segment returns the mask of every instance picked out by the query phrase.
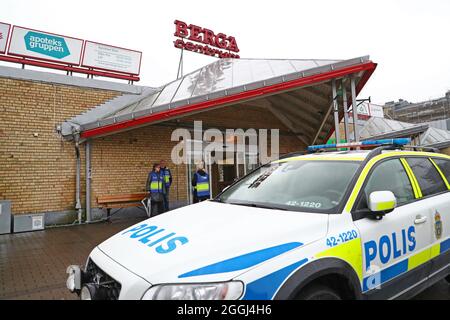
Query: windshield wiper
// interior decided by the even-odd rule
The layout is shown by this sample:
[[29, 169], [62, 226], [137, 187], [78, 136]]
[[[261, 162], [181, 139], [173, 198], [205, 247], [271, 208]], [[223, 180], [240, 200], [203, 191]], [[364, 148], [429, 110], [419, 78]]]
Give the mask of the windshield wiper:
[[279, 210], [287, 211], [287, 209], [282, 207], [277, 206], [273, 206], [256, 203], [250, 203], [232, 202], [224, 202], [226, 203], [234, 205], [238, 205], [251, 207], [268, 209]]

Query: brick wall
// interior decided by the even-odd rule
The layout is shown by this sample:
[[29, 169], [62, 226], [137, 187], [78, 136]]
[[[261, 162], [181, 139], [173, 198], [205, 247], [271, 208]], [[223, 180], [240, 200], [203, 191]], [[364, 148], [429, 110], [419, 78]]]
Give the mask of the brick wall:
[[91, 144], [92, 207], [96, 207], [96, 197], [102, 195], [141, 192], [145, 191], [145, 187], [147, 176], [154, 163], [159, 162], [164, 158], [172, 173], [173, 179], [170, 196], [171, 200], [186, 200], [187, 191], [186, 178], [186, 165], [174, 165], [170, 160], [171, 151], [177, 142], [170, 141], [171, 133], [173, 128], [161, 126], [149, 126], [93, 140]]
[[75, 153], [73, 143], [63, 142], [55, 132], [55, 125], [69, 118], [119, 95], [119, 92], [82, 88], [19, 80], [0, 78], [0, 199], [7, 199], [12, 200], [12, 210], [14, 214], [65, 210], [74, 208], [75, 196]]

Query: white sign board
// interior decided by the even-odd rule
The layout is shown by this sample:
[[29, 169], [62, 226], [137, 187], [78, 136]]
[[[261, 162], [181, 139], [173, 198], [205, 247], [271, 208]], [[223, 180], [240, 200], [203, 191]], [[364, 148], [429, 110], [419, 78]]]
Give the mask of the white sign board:
[[89, 41], [85, 41], [85, 47], [82, 62], [82, 66], [87, 67], [129, 74], [134, 75], [138, 75], [140, 71], [141, 58], [142, 54], [141, 52], [102, 44]]
[[83, 44], [83, 40], [41, 31], [14, 26], [12, 32], [8, 54], [13, 55], [43, 60], [52, 61], [78, 66], [80, 63]]
[[6, 51], [7, 43], [10, 30], [10, 24], [2, 23], [0, 21], [0, 53], [5, 53]]
[[374, 117], [384, 118], [384, 115], [382, 106], [377, 105], [369, 103], [362, 103], [357, 107], [358, 111], [358, 114], [363, 115]]

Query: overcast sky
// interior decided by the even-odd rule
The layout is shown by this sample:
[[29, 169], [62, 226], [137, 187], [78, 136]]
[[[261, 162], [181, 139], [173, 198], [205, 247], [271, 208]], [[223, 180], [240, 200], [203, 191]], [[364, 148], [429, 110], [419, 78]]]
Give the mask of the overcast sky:
[[[359, 97], [372, 96], [372, 102], [380, 103], [401, 98], [411, 101], [418, 101], [442, 96], [450, 87], [450, 0], [391, 0], [366, 1], [362, 0], [266, 1], [229, 0], [225, 1], [188, 1], [88, 0], [66, 1], [34, 0], [1, 0], [0, 21], [22, 26], [143, 51], [140, 85], [158, 86], [175, 79], [178, 65], [179, 50], [173, 47], [174, 20], [177, 19], [236, 37], [242, 58], [293, 58], [302, 59], [313, 58], [348, 59], [368, 54], [379, 66]], [[216, 59], [196, 53], [185, 52], [185, 73], [191, 71], [211, 62]]]

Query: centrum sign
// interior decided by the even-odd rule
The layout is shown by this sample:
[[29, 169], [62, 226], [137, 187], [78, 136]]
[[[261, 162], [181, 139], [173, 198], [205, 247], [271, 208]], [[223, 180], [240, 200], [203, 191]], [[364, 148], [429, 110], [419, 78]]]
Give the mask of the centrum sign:
[[80, 64], [82, 48], [83, 48], [83, 40], [51, 33], [31, 29], [15, 26], [14, 26], [12, 31], [8, 54], [23, 57], [58, 62], [77, 66]]
[[[215, 34], [212, 30], [200, 27], [192, 24], [188, 25], [184, 21], [175, 20], [174, 23], [176, 27], [174, 36], [181, 38], [174, 41], [174, 46], [177, 48], [200, 53], [211, 56], [215, 56], [221, 58], [241, 58], [236, 54], [240, 51], [236, 42], [236, 39], [232, 36], [228, 36], [223, 33], [219, 33]], [[198, 44], [192, 42], [202, 43]]]

